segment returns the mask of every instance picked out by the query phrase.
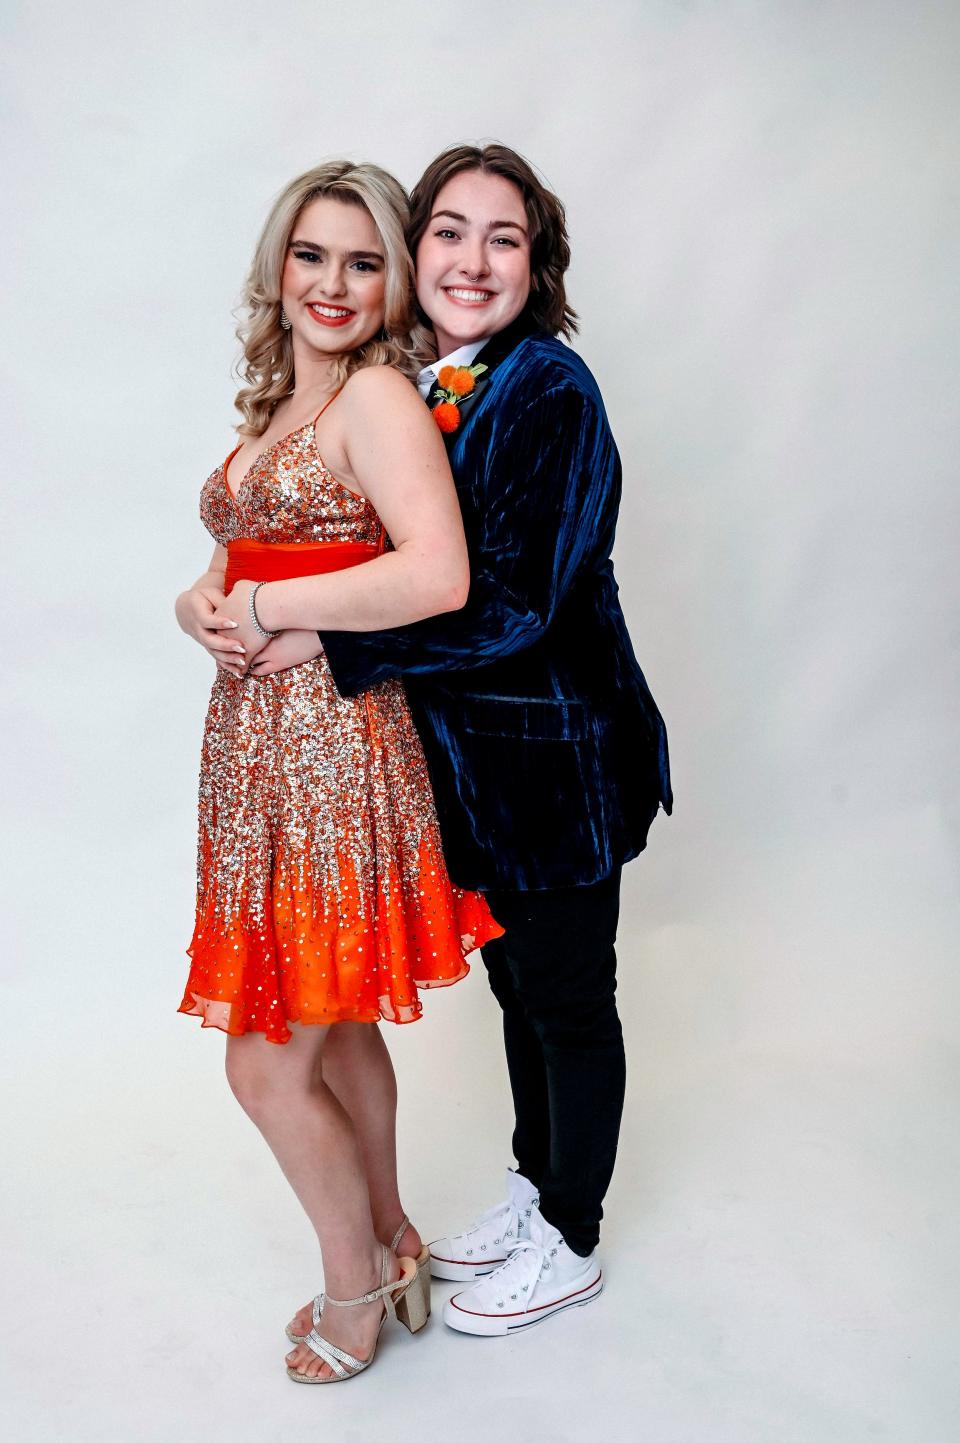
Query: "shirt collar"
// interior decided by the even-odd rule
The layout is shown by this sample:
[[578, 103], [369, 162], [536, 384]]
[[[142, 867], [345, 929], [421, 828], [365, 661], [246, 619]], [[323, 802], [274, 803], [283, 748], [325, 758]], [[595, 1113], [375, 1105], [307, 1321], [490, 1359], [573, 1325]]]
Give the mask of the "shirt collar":
[[485, 337], [461, 347], [423, 368], [419, 373], [417, 379], [417, 386], [422, 398], [426, 400], [437, 379], [441, 368], [448, 365], [459, 366], [469, 366], [491, 338]]

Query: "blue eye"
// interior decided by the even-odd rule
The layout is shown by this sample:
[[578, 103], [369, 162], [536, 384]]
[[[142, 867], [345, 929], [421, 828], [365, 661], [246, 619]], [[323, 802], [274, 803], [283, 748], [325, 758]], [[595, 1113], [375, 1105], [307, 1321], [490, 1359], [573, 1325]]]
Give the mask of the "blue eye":
[[295, 250], [294, 254], [297, 259], [310, 263], [319, 262], [321, 258], [316, 252], [305, 250]]

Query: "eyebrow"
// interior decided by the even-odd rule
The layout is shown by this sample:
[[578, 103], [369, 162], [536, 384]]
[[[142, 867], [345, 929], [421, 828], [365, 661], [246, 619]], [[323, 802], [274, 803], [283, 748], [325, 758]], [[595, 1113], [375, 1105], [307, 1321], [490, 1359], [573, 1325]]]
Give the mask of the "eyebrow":
[[[508, 220], [496, 220], [488, 223], [487, 230], [506, 228], [517, 229], [526, 235], [526, 227], [516, 222]], [[459, 213], [448, 210], [438, 210], [433, 213], [431, 220], [444, 216], [465, 224], [470, 223], [467, 217]]]
[[[382, 252], [357, 250], [346, 253], [347, 260], [365, 259], [384, 260]], [[303, 239], [293, 239], [290, 243], [290, 248], [297, 247], [319, 251], [325, 251], [328, 247]]]

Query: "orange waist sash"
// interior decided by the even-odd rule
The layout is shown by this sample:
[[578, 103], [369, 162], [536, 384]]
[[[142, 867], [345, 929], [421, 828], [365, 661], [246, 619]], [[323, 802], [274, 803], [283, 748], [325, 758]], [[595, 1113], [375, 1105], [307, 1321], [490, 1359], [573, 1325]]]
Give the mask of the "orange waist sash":
[[376, 543], [342, 542], [264, 543], [245, 538], [228, 542], [224, 592], [228, 594], [240, 579], [263, 582], [327, 573], [349, 568], [372, 559], [381, 554], [381, 548]]

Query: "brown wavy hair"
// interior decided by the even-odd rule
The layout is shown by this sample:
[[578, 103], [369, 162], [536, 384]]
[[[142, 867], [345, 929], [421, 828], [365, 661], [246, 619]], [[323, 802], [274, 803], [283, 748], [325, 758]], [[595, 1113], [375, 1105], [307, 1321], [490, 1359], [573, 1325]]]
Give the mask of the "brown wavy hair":
[[296, 222], [306, 205], [321, 196], [366, 208], [376, 227], [385, 252], [385, 312], [382, 332], [337, 361], [336, 380], [341, 385], [354, 370], [373, 365], [393, 365], [412, 380], [431, 355], [428, 333], [416, 314], [413, 263], [403, 235], [410, 218], [407, 194], [395, 177], [374, 164], [335, 160], [320, 165], [290, 181], [274, 202], [259, 239], [241, 300], [241, 319], [236, 332], [244, 351], [236, 372], [243, 384], [234, 401], [243, 418], [237, 433], [255, 437], [263, 433], [279, 401], [290, 393], [294, 384], [294, 361], [291, 334], [280, 326], [282, 272]]
[[408, 246], [414, 256], [427, 227], [439, 192], [448, 181], [461, 172], [475, 170], [499, 176], [512, 182], [521, 192], [527, 216], [531, 249], [531, 291], [525, 312], [537, 326], [551, 334], [561, 333], [569, 340], [579, 329], [577, 314], [567, 300], [564, 277], [570, 262], [570, 248], [564, 207], [559, 199], [540, 179], [528, 161], [517, 152], [498, 142], [480, 146], [462, 144], [449, 147], [432, 161], [412, 190], [410, 198], [411, 213], [407, 233]]

